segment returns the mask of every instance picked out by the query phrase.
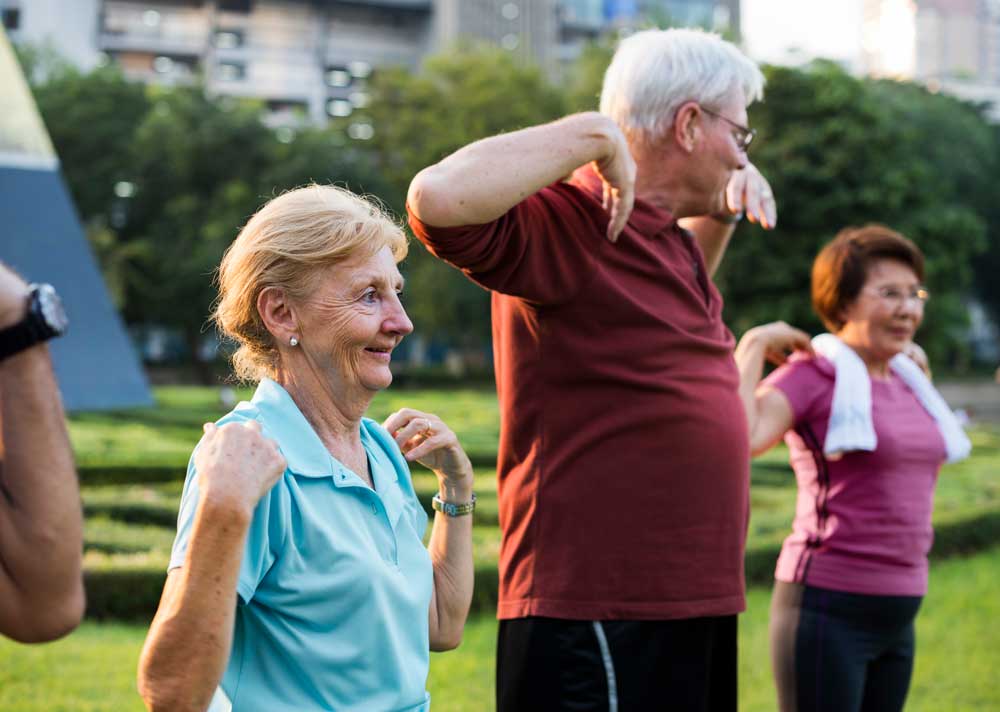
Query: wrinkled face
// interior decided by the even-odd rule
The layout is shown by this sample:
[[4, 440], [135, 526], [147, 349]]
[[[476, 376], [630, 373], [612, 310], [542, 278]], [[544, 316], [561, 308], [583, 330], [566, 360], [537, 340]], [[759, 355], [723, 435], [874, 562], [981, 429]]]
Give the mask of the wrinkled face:
[[391, 351], [414, 329], [400, 301], [403, 280], [389, 247], [385, 247], [371, 257], [356, 257], [329, 268], [321, 276], [315, 291], [297, 310], [301, 347], [308, 357], [337, 387], [375, 391], [386, 388], [392, 380], [390, 369]]
[[857, 298], [846, 307], [842, 315], [846, 323], [838, 334], [847, 343], [876, 360], [885, 361], [900, 353], [912, 339], [923, 318], [924, 304], [918, 296], [923, 288], [911, 267], [898, 260], [882, 259], [874, 262], [869, 266], [866, 282]]
[[739, 130], [731, 124], [748, 127], [748, 117], [742, 92], [737, 92], [719, 108], [709, 107], [718, 117], [703, 111], [699, 117], [702, 130], [702, 139], [692, 161], [692, 179], [696, 182], [695, 189], [698, 194], [704, 196], [705, 208], [701, 214], [719, 213], [725, 209], [725, 189], [734, 172], [745, 167], [748, 162], [747, 154], [740, 145]]

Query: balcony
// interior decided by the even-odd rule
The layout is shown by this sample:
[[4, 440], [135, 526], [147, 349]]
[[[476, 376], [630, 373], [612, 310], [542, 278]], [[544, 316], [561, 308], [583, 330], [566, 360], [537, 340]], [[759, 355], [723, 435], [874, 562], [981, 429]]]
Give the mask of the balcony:
[[178, 8], [167, 6], [146, 5], [140, 6], [119, 2], [107, 2], [104, 7], [98, 41], [101, 50], [112, 52], [147, 52], [166, 55], [198, 55], [204, 52], [210, 41], [210, 23], [204, 10], [198, 7]]
[[433, 10], [433, 4], [432, 0], [316, 0], [317, 5], [333, 7], [346, 5], [376, 7], [396, 10], [429, 11]]

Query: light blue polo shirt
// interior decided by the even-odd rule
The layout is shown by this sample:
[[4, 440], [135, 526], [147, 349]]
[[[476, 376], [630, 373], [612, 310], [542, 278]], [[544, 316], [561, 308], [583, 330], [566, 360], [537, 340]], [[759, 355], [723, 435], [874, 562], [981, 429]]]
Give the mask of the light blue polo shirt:
[[[431, 560], [422, 542], [428, 519], [414, 492], [407, 463], [390, 435], [371, 419], [362, 419], [361, 436], [375, 485], [375, 491], [331, 456], [287, 392], [273, 380], [263, 379], [251, 402], [243, 402], [217, 423], [259, 420], [265, 435], [277, 441], [288, 466], [280, 480], [260, 501], [254, 512], [240, 569], [233, 649], [221, 684], [237, 712], [310, 712], [314, 710], [413, 711], [430, 709], [425, 685], [429, 664], [428, 614], [433, 580]], [[192, 456], [183, 493], [170, 568], [183, 565], [198, 502], [197, 477]]]

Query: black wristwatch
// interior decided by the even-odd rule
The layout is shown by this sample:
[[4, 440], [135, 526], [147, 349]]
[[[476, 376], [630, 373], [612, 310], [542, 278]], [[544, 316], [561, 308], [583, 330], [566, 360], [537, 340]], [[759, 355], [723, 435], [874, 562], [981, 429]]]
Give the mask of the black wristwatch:
[[29, 289], [28, 308], [25, 316], [20, 322], [0, 331], [0, 361], [40, 343], [65, 333], [68, 323], [60, 298], [53, 287], [48, 284], [30, 284]]

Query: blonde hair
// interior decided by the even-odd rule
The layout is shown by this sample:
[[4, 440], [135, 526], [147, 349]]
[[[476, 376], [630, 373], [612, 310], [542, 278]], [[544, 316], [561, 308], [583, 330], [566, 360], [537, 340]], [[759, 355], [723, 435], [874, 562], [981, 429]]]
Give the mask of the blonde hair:
[[742, 91], [747, 106], [762, 98], [765, 80], [758, 66], [735, 46], [717, 35], [696, 29], [677, 28], [665, 30], [646, 30], [631, 35], [620, 43], [604, 77], [599, 111], [614, 120], [629, 140], [650, 143], [658, 142], [670, 127], [680, 106], [689, 101], [695, 101], [713, 110], [720, 110], [724, 102], [738, 90]]
[[212, 317], [220, 332], [237, 342], [238, 348], [232, 357], [233, 372], [241, 381], [257, 381], [266, 376], [273, 376], [279, 363], [279, 352], [257, 309], [257, 298], [266, 287], [282, 288], [294, 302], [303, 300], [313, 288], [316, 275], [324, 269], [360, 254], [373, 255], [388, 246], [397, 262], [404, 258], [408, 249], [404, 231], [379, 206], [346, 190], [333, 186], [313, 184], [287, 192], [267, 202], [246, 224], [224, 254], [218, 272], [219, 295]]

